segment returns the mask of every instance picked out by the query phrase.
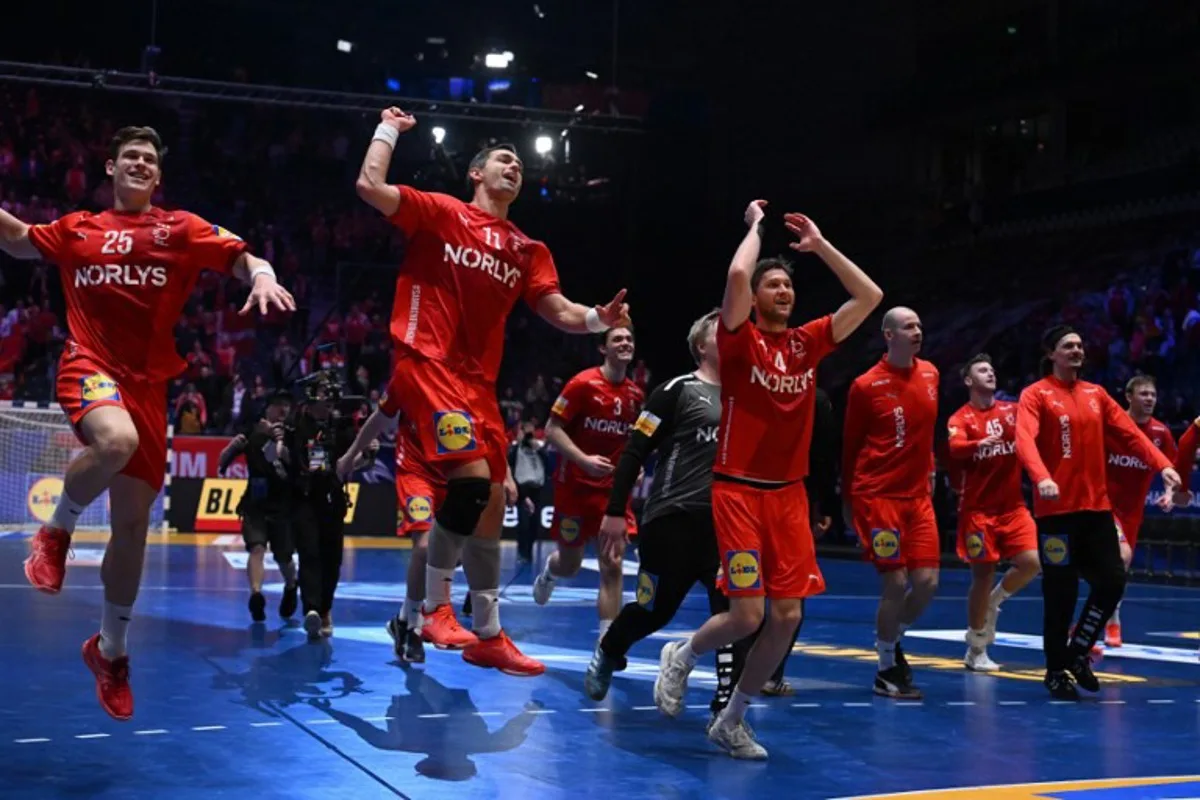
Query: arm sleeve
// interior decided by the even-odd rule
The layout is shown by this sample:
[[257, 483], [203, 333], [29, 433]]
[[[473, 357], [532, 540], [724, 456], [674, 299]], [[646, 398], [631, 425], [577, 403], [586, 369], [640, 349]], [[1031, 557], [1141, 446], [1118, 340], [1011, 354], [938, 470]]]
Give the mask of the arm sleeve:
[[849, 502], [851, 495], [851, 488], [856, 467], [858, 454], [866, 438], [869, 409], [869, 401], [857, 382], [852, 383], [847, 396], [842, 453], [842, 502]]
[[541, 242], [532, 243], [533, 250], [522, 295], [525, 302], [531, 309], [536, 309], [538, 303], [543, 297], [553, 294], [561, 294], [558, 272], [552, 256], [548, 248]]
[[948, 451], [951, 458], [957, 460], [970, 460], [978, 450], [978, 440], [970, 440], [965, 420], [957, 411], [948, 421]]
[[389, 222], [410, 237], [422, 230], [432, 226], [442, 206], [440, 195], [420, 191], [408, 186], [401, 185], [397, 187], [400, 193], [400, 201], [397, 211], [389, 218]]
[[658, 388], [650, 396], [633, 426], [630, 436], [616, 467], [606, 514], [612, 516], [623, 516], [639, 472], [649, 456], [670, 433], [675, 425], [677, 408], [684, 381], [679, 381]]
[[1183, 490], [1189, 489], [1191, 474], [1194, 469], [1197, 450], [1200, 445], [1200, 418], [1197, 418], [1182, 435], [1178, 444], [1178, 452], [1176, 456], [1176, 468], [1180, 475]]
[[1037, 439], [1040, 429], [1041, 402], [1036, 391], [1026, 389], [1021, 395], [1018, 410], [1016, 438], [1016, 452], [1019, 459], [1034, 485], [1051, 477], [1038, 449]]
[[66, 252], [69, 233], [70, 217], [64, 217], [47, 224], [30, 225], [28, 233], [29, 240], [39, 252], [46, 261], [57, 264], [61, 262]]
[[1159, 472], [1173, 466], [1172, 461], [1168, 459], [1136, 425], [1126, 412], [1105, 391], [1100, 394], [1101, 411], [1106, 432], [1125, 447]]
[[241, 238], [218, 225], [214, 225], [195, 215], [188, 215], [189, 253], [191, 262], [199, 269], [206, 269], [225, 274], [231, 272], [234, 261], [247, 250], [247, 245]]

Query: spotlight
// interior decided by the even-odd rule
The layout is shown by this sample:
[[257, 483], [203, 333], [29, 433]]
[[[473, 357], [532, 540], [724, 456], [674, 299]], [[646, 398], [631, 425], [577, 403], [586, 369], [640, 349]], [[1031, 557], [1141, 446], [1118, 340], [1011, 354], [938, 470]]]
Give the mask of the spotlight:
[[438, 126], [432, 129], [432, 135], [436, 144], [442, 144], [446, 135], [446, 131], [444, 127]]
[[486, 68], [493, 69], [503, 69], [507, 68], [514, 58], [514, 54], [510, 51], [506, 51], [502, 53], [487, 53], [484, 60]]
[[337, 42], [337, 51], [344, 53], [351, 53], [353, 49], [353, 45], [350, 41], [339, 39]]
[[586, 77], [593, 80], [597, 80], [599, 76], [594, 72], [589, 70], [585, 72]]
[[540, 155], [544, 156], [550, 153], [553, 148], [553, 141], [550, 136], [540, 135], [535, 140], [535, 151]]
[[579, 103], [574, 109], [575, 113], [583, 112], [585, 108], [585, 104]]

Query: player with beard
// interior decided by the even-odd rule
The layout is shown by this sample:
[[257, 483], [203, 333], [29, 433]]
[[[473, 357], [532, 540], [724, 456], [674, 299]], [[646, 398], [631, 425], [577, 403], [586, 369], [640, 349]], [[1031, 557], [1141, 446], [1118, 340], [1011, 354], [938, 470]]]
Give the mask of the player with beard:
[[[1146, 501], [1155, 472], [1123, 443], [1120, 438], [1106, 434], [1105, 447], [1107, 451], [1106, 482], [1119, 535], [1121, 556], [1126, 569], [1130, 567], [1144, 515]], [[1172, 433], [1166, 425], [1153, 417], [1157, 402], [1157, 390], [1154, 378], [1145, 374], [1130, 379], [1124, 390], [1128, 404], [1127, 413], [1141, 432], [1172, 462], [1176, 461], [1178, 452]], [[1104, 636], [1105, 644], [1110, 647], [1122, 646], [1119, 602], [1106, 627]]]
[[505, 321], [519, 298], [552, 325], [569, 333], [600, 333], [629, 322], [623, 289], [605, 306], [588, 307], [568, 301], [560, 291], [556, 267], [546, 245], [529, 238], [507, 219], [523, 183], [523, 163], [511, 145], [485, 147], [468, 166], [472, 202], [387, 183], [387, 172], [398, 137], [418, 124], [415, 118], [394, 107], [383, 111], [355, 185], [360, 198], [381, 212], [407, 236], [405, 264], [397, 279], [390, 329], [397, 354], [382, 410], [391, 417], [402, 410], [414, 424], [423, 459], [446, 480], [446, 497], [437, 510], [429, 537], [423, 636], [440, 643], [462, 632], [450, 606], [450, 590], [460, 557], [470, 587], [476, 640], [462, 651], [466, 662], [526, 677], [544, 672], [544, 665], [523, 655], [502, 629], [499, 618], [500, 540], [507, 493], [515, 497], [515, 486], [507, 487], [507, 438], [495, 387], [503, 351]]
[[[972, 580], [968, 594], [968, 650], [963, 661], [968, 669], [987, 672], [1000, 669], [987, 655], [987, 646], [994, 641], [997, 618], [1002, 602], [1029, 584], [1040, 573], [1036, 525], [1026, 506], [1021, 486], [1021, 465], [1015, 454], [1016, 404], [996, 400], [996, 374], [988, 354], [975, 355], [960, 371], [971, 398], [948, 419], [949, 453], [953, 463], [955, 489], [959, 497], [957, 553], [971, 568]], [[996, 565], [1002, 559], [1011, 564], [1001, 581], [992, 586]]]
[[[1102, 387], [1078, 378], [1085, 358], [1082, 339], [1070, 325], [1056, 325], [1044, 334], [1042, 343], [1050, 374], [1022, 391], [1018, 413], [1017, 454], [1036, 489], [1034, 507], [1043, 571], [1042, 587], [1044, 600], [1043, 646], [1046, 658], [1045, 686], [1055, 699], [1079, 700], [1076, 684], [1088, 691], [1097, 692], [1101, 685], [1091, 669], [1088, 654], [1124, 593], [1126, 576], [1106, 481], [1106, 442], [1111, 438], [1162, 475], [1165, 490], [1161, 505], [1167, 510], [1181, 481], [1173, 466]], [[1073, 633], [1069, 636], [1081, 575], [1092, 589]]]
[[[553, 405], [545, 430], [547, 442], [559, 450], [561, 457], [554, 484], [554, 515], [550, 534], [559, 544], [533, 583], [533, 597], [540, 606], [548, 602], [558, 579], [573, 577], [580, 571], [585, 545], [599, 535], [612, 487], [614, 466], [628, 442], [630, 430], [641, 411], [645, 397], [642, 389], [626, 376], [634, 354], [634, 335], [631, 328], [617, 327], [606, 332], [599, 350], [604, 355], [603, 365], [584, 370], [569, 380]], [[600, 640], [622, 608], [623, 550], [601, 548], [599, 553], [600, 579], [597, 600]], [[636, 533], [637, 520], [628, 499], [624, 513], [626, 534]]]
[[853, 382], [848, 393], [843, 444], [843, 499], [848, 525], [856, 531], [865, 554], [880, 574], [882, 587], [876, 622], [879, 666], [873, 689], [880, 696], [903, 699], [921, 698], [899, 641], [905, 630], [919, 618], [937, 590], [940, 567], [940, 541], [932, 501], [934, 466], [934, 430], [937, 418], [939, 372], [934, 365], [917, 357], [924, 337], [920, 317], [911, 308], [894, 307], [885, 314], [882, 329], [888, 351], [880, 361]]
[[165, 479], [167, 382], [186, 367], [176, 352], [173, 330], [201, 272], [206, 269], [236, 276], [252, 287], [241, 314], [255, 307], [265, 314], [269, 306], [294, 311], [292, 296], [277, 284], [272, 266], [249, 253], [242, 239], [190, 213], [156, 208], [151, 200], [162, 179], [163, 144], [156, 130], [145, 127], [124, 127], [114, 134], [105, 173], [113, 180], [114, 208], [99, 213], [73, 212], [51, 223], [29, 226], [0, 209], [0, 250], [17, 259], [44, 259], [58, 266], [66, 304], [69, 336], [59, 363], [56, 396], [84, 448], [65, 471], [63, 491], [52, 517], [35, 535], [24, 574], [39, 591], [56, 595], [61, 591], [71, 539], [78, 517], [106, 488], [110, 492], [112, 533], [101, 567], [104, 601], [100, 632], [83, 643], [83, 659], [95, 677], [99, 704], [114, 718], [127, 721], [134, 712], [126, 637], [142, 575], [151, 510]]
[[[730, 263], [717, 337], [723, 405], [712, 489], [713, 518], [723, 574], [722, 586], [730, 599], [730, 611], [712, 616], [687, 642], [669, 642], [663, 649], [654, 693], [657, 707], [672, 717], [681, 713], [688, 675], [699, 655], [746, 637], [765, 625], [752, 646], [731, 701], [709, 726], [708, 737], [735, 758], [764, 759], [767, 754], [743, 719], [752, 697], [762, 690], [790, 646], [801, 617], [802, 599], [823, 592], [825, 585], [816, 558], [805, 484], [815, 408], [816, 369], [821, 360], [857, 328], [882, 300], [882, 290], [860, 269], [828, 242], [810, 219], [799, 214], [785, 214], [786, 227], [796, 238], [793, 250], [818, 254], [852, 297], [834, 313], [792, 329], [787, 325], [795, 300], [791, 265], [780, 259], [758, 260], [765, 201], [754, 201], [744, 213], [749, 230]], [[771, 598], [769, 615], [764, 604]]]

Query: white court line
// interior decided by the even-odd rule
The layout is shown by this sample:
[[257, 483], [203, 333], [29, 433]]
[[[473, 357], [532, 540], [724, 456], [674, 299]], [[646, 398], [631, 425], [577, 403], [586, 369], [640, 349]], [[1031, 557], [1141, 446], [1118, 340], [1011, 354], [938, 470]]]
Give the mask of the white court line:
[[1078, 705], [1078, 701], [1055, 700], [1051, 700], [1047, 702], [1050, 705]]
[[554, 714], [558, 711], [554, 709], [531, 709], [524, 712], [533, 715], [545, 715]]
[[134, 735], [159, 735], [168, 733], [167, 729], [150, 729], [148, 730], [139, 730], [134, 732]]
[[92, 739], [109, 738], [112, 734], [102, 733], [94, 733], [92, 734], [83, 734], [77, 735], [73, 738], [80, 739]]
[[1005, 701], [999, 701], [998, 705], [1005, 706], [1022, 706], [1027, 705], [1027, 701], [1022, 701], [1009, 700]]
[[975, 706], [977, 702], [973, 701], [949, 701], [945, 703], [948, 706]]
[[379, 716], [377, 717], [364, 717], [362, 721], [373, 722], [393, 721], [395, 718], [391, 716]]
[[337, 720], [329, 718], [324, 718], [322, 719], [316, 719], [307, 721], [303, 724], [309, 725], [334, 724]]
[[849, 708], [872, 707], [873, 703], [861, 702], [844, 702], [842, 706]]
[[494, 711], [496, 712], [485, 712], [477, 711], [472, 713], [474, 716], [483, 717], [487, 717], [502, 716], [502, 712]]
[[433, 713], [429, 714], [423, 714], [417, 715], [417, 719], [441, 719], [449, 717], [450, 715], [446, 713]]
[[1124, 700], [1100, 700], [1098, 704], [1107, 705], [1124, 705], [1128, 702]]
[[638, 706], [632, 707], [632, 711], [648, 711], [657, 710], [657, 706], [655, 705], [653, 706]]
[[1173, 704], [1176, 702], [1171, 699], [1151, 699], [1146, 702], [1149, 704], [1161, 704], [1159, 705]]
[[284, 725], [282, 722], [274, 721], [272, 722], [260, 722], [250, 723], [251, 727], [276, 727]]
[[25, 739], [17, 739], [12, 741], [18, 744], [41, 743], [51, 742], [51, 739], [47, 738], [27, 738]]
[[817, 708], [821, 707], [821, 703], [792, 703], [790, 707], [797, 708]]
[[924, 702], [898, 702], [894, 704], [898, 707], [920, 707], [924, 705]]
[[225, 730], [227, 726], [221, 725], [212, 725], [210, 726], [195, 726], [191, 728], [191, 730], [200, 732], [207, 731]]
[[610, 711], [612, 710], [607, 708], [601, 707], [597, 707], [595, 708], [584, 708], [578, 709], [579, 712], [586, 713], [598, 713]]
[[[710, 709], [711, 706], [708, 704], [696, 704], [692, 705], [686, 705], [685, 708], [691, 710], [697, 710]], [[760, 706], [751, 705], [751, 707], [758, 707]]]

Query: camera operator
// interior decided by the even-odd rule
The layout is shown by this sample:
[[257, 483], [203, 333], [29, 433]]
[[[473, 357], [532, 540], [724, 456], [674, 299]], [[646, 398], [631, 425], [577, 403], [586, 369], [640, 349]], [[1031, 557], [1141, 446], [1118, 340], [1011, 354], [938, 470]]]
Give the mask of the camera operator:
[[534, 437], [534, 422], [526, 421], [521, 424], [521, 436], [509, 449], [509, 464], [518, 492], [517, 508], [518, 512], [517, 536], [518, 542], [518, 556], [521, 561], [531, 562], [533, 545], [538, 538], [540, 524], [538, 518], [545, 479], [548, 472], [544, 443]]
[[291, 396], [283, 390], [272, 395], [263, 415], [246, 434], [238, 434], [222, 452], [219, 461], [219, 474], [223, 475], [236, 457], [244, 455], [248, 471], [247, 485], [236, 510], [241, 520], [243, 537], [248, 554], [247, 571], [251, 593], [248, 606], [253, 622], [265, 621], [265, 599], [262, 593], [265, 551], [268, 544], [286, 584], [278, 611], [282, 618], [290, 618], [297, 609], [297, 579], [293, 556], [295, 550], [289, 526], [288, 510], [291, 502], [291, 487], [288, 474], [290, 455], [284, 443], [285, 432], [284, 423], [291, 410]]
[[[327, 373], [318, 373], [306, 386], [307, 402], [298, 409], [286, 439], [291, 456], [292, 500], [292, 529], [300, 559], [300, 592], [305, 614], [303, 626], [311, 639], [333, 635], [331, 611], [343, 556], [344, 519], [348, 506], [346, 490], [334, 469], [338, 459], [351, 446], [355, 435], [352, 421], [335, 409], [341, 393], [335, 378]], [[378, 451], [378, 443], [374, 442], [361, 457], [355, 469], [372, 464]]]

